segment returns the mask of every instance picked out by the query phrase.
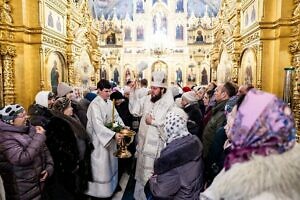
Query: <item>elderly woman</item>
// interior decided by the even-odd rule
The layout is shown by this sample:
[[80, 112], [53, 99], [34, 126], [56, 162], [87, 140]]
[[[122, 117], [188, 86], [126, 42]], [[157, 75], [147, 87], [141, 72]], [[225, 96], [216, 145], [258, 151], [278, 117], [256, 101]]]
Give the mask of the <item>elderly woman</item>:
[[300, 147], [295, 145], [295, 126], [293, 117], [290, 108], [283, 102], [271, 94], [252, 89], [247, 94], [241, 104], [238, 104], [238, 110], [231, 113], [236, 116], [231, 116], [225, 128], [232, 144], [231, 150], [225, 159], [224, 168], [214, 180], [211, 186], [205, 192], [201, 194], [201, 199], [222, 199], [226, 200], [251, 199], [300, 199]]
[[190, 134], [187, 129], [187, 115], [181, 108], [175, 108], [167, 114], [164, 129], [166, 136], [166, 147], [161, 152], [160, 157], [155, 160], [154, 167], [154, 174], [149, 181], [151, 192], [155, 199], [170, 199], [174, 200], [185, 199], [195, 200], [199, 199], [200, 191], [202, 187], [203, 171], [203, 165], [201, 156], [202, 154], [202, 145], [197, 136]]
[[44, 142], [46, 141], [45, 130], [40, 126], [31, 126], [27, 121], [27, 114], [23, 107], [17, 104], [9, 105], [0, 110], [0, 174], [3, 180], [6, 199], [9, 200], [29, 200], [33, 199], [37, 200], [42, 199], [43, 188], [45, 180], [53, 173], [53, 162], [49, 152]]
[[53, 116], [48, 124], [47, 137], [46, 143], [50, 151], [54, 161], [54, 166], [55, 170], [53, 178], [52, 178], [47, 191], [50, 199], [61, 200], [74, 200], [78, 199], [83, 200], [86, 198], [82, 195], [87, 188], [88, 180], [91, 179], [90, 156], [91, 152], [88, 135], [78, 119], [73, 118], [73, 109], [71, 105], [71, 100], [62, 96], [54, 103], [52, 112]]
[[203, 117], [201, 111], [199, 107], [197, 96], [195, 92], [194, 91], [190, 91], [182, 94], [181, 100], [181, 104], [184, 111], [187, 113], [188, 117], [187, 127], [189, 132], [194, 135], [198, 136], [198, 137], [201, 141], [202, 137], [203, 129]]

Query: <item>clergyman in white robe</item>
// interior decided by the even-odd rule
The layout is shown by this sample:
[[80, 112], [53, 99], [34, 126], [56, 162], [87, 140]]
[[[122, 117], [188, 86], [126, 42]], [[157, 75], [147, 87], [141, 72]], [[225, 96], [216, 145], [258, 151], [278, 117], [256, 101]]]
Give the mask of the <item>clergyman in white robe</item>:
[[[118, 160], [113, 154], [117, 149], [117, 144], [114, 138], [116, 133], [106, 127], [105, 124], [112, 122], [112, 111], [113, 105], [111, 100], [105, 100], [98, 95], [90, 104], [87, 113], [88, 122], [87, 123], [87, 131], [91, 138], [95, 149], [92, 153], [91, 158], [91, 162], [93, 177], [93, 182], [89, 182], [88, 190], [85, 194], [95, 197], [102, 198], [106, 198], [111, 197], [118, 184]], [[114, 107], [114, 116], [115, 122], [118, 122], [121, 126], [125, 126], [116, 109]]]

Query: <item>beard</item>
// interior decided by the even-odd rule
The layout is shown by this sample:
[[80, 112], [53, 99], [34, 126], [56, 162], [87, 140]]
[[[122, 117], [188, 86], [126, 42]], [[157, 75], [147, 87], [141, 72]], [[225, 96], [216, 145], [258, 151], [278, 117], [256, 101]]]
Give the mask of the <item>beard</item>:
[[150, 101], [154, 103], [159, 100], [162, 96], [162, 95], [160, 92], [158, 95], [157, 95], [152, 96], [151, 94], [151, 99], [149, 100], [152, 100]]

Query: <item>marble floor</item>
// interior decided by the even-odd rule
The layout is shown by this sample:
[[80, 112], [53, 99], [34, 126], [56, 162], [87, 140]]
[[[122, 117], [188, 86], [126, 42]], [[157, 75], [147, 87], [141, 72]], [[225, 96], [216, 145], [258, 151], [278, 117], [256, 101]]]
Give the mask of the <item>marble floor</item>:
[[120, 185], [122, 189], [122, 190], [115, 194], [112, 200], [134, 200], [133, 196], [135, 181], [133, 178], [134, 177], [129, 176], [127, 173], [123, 173], [123, 174], [120, 181]]

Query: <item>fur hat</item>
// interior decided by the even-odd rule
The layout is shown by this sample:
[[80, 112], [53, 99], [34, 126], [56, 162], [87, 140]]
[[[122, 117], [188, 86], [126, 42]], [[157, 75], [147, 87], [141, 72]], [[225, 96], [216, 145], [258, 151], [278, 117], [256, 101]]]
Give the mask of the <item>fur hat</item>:
[[35, 100], [36, 104], [40, 105], [44, 107], [48, 108], [48, 103], [49, 95], [50, 91], [41, 91], [37, 93], [35, 97]]
[[58, 85], [57, 89], [57, 93], [58, 97], [62, 97], [69, 93], [73, 91], [73, 88], [67, 84], [63, 82], [60, 82]]
[[21, 105], [17, 104], [11, 104], [6, 106], [0, 110], [0, 120], [1, 118], [4, 122], [9, 123], [11, 123], [13, 120], [17, 118], [18, 114], [23, 113], [25, 109]]
[[71, 102], [72, 101], [64, 97], [60, 97], [62, 98], [58, 98], [55, 102], [53, 106], [53, 110], [55, 110], [63, 113], [63, 112], [70, 104]]
[[167, 82], [165, 73], [162, 71], [156, 71], [152, 73], [152, 79], [151, 86], [156, 87], [168, 88], [167, 87]]
[[113, 92], [110, 96], [110, 98], [111, 100], [116, 99], [114, 100], [124, 99], [124, 97], [121, 92], [117, 91]]
[[183, 99], [189, 102], [189, 103], [196, 102], [197, 101], [196, 94], [194, 91], [188, 91], [190, 92], [186, 92], [182, 94], [182, 99]]

